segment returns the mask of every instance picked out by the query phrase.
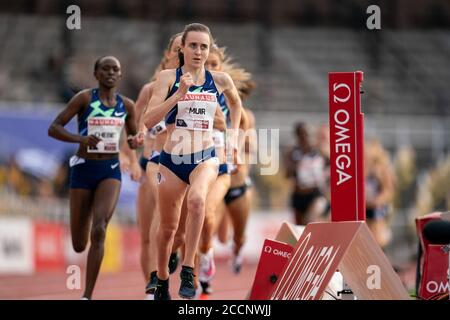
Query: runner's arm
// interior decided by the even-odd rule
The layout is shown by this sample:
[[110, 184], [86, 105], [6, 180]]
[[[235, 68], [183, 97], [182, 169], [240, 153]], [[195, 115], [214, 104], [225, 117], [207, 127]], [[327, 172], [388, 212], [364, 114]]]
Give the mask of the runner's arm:
[[48, 135], [58, 140], [66, 142], [75, 143], [85, 144], [89, 146], [94, 147], [102, 140], [94, 135], [82, 136], [78, 134], [74, 134], [65, 129], [65, 125], [76, 115], [82, 110], [84, 106], [88, 105], [90, 101], [90, 90], [83, 90], [77, 94], [70, 100], [65, 109], [61, 111], [51, 124], [48, 130]]
[[162, 70], [158, 75], [156, 82], [154, 83], [152, 96], [150, 100], [146, 111], [143, 117], [143, 121], [146, 127], [150, 128], [154, 126], [163, 119], [165, 115], [169, 112], [171, 108], [177, 104], [180, 99], [185, 95], [179, 89], [170, 97], [165, 101], [167, 94], [170, 84], [170, 83], [174, 81], [174, 77], [173, 70]]

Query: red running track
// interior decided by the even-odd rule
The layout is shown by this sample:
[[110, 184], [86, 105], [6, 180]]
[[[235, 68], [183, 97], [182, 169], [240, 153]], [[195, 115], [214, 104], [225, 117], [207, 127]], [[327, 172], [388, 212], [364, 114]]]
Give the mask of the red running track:
[[[58, 272], [39, 273], [32, 275], [0, 275], [0, 299], [12, 299], [17, 300], [21, 299], [42, 300], [63, 300], [80, 299], [83, 292], [82, 290], [69, 290], [66, 286], [66, 280], [69, 275], [62, 271]], [[215, 277], [212, 281], [213, 293], [208, 296], [201, 295], [201, 299], [206, 298], [212, 300], [245, 300], [251, 288], [256, 270], [256, 265], [244, 264], [240, 274], [233, 274], [229, 263], [224, 261], [219, 261], [217, 264], [217, 271]], [[131, 272], [111, 273], [100, 273], [98, 278], [96, 287], [93, 295], [93, 299], [104, 300], [142, 300], [146, 298], [144, 291], [145, 285], [142, 274], [138, 271]], [[179, 283], [179, 274], [180, 268], [170, 277], [170, 288], [172, 299], [180, 299], [178, 295]], [[84, 272], [82, 278], [82, 288], [84, 287]]]

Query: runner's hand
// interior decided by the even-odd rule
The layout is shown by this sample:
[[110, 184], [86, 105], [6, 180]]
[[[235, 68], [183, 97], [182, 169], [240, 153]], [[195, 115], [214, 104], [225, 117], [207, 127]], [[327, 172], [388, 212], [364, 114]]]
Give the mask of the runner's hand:
[[102, 141], [101, 139], [94, 135], [88, 135], [90, 136], [86, 136], [82, 137], [81, 142], [81, 144], [87, 145], [89, 147], [94, 148], [96, 147], [98, 143]]
[[187, 73], [182, 75], [180, 78], [179, 88], [178, 91], [180, 92], [181, 96], [183, 96], [187, 93], [189, 89], [193, 84], [193, 79], [190, 73], [188, 71]]
[[140, 167], [139, 163], [135, 162], [133, 162], [130, 167], [130, 176], [133, 181], [139, 181], [141, 177], [142, 171], [141, 167]]
[[124, 154], [125, 153], [120, 152], [119, 155], [120, 168], [122, 172], [128, 172], [130, 169], [130, 161], [129, 157]]
[[139, 132], [139, 133], [133, 136], [129, 136], [127, 140], [131, 149], [135, 149], [139, 147], [143, 146], [144, 140], [144, 136], [143, 132]]

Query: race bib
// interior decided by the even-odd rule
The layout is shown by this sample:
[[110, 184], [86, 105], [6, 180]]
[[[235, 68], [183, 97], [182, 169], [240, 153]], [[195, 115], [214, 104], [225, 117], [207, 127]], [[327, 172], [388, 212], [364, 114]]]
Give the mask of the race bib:
[[88, 135], [94, 135], [101, 139], [102, 141], [98, 143], [96, 147], [88, 147], [88, 153], [119, 153], [119, 142], [122, 129], [124, 124], [124, 120], [120, 118], [110, 117], [93, 117], [88, 119]]
[[162, 121], [161, 121], [156, 125], [149, 130], [149, 134], [151, 138], [156, 138], [157, 135], [165, 131], [166, 131], [166, 125], [164, 120]]
[[320, 187], [324, 181], [324, 161], [322, 157], [318, 156], [312, 156], [304, 155], [297, 165], [297, 180], [300, 187], [307, 188]]
[[212, 93], [187, 93], [178, 103], [178, 110], [175, 125], [178, 128], [182, 128], [190, 130], [211, 131], [213, 127], [214, 116], [218, 105], [216, 95]]

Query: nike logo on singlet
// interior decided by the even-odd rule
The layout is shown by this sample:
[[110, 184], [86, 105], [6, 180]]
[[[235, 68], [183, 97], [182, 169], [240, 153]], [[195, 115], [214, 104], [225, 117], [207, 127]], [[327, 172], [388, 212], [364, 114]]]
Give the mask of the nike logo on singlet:
[[205, 159], [205, 158], [201, 158], [203, 159], [195, 160], [194, 163], [197, 164], [201, 162], [206, 160]]
[[115, 111], [114, 116], [119, 117], [125, 114], [125, 112], [116, 112]]
[[111, 165], [111, 169], [114, 169], [120, 164], [118, 163]]

